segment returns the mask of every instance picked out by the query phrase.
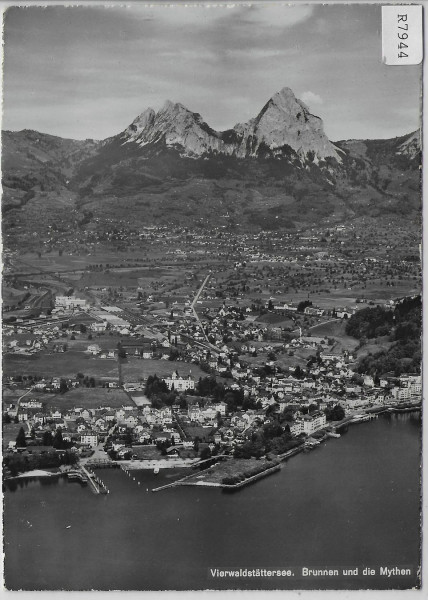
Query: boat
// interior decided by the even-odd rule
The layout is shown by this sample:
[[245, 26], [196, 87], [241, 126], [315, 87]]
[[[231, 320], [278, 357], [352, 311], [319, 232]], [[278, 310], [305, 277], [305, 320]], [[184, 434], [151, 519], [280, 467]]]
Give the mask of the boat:
[[70, 529], [71, 527], [71, 525], [69, 525], [65, 527], [67, 528], [65, 529]]
[[352, 422], [356, 423], [361, 422], [369, 421], [370, 419], [370, 415], [365, 415], [356, 415], [352, 418]]
[[330, 437], [336, 438], [340, 438], [342, 436], [338, 433], [334, 432], [327, 432], [327, 435]]
[[73, 471], [67, 473], [67, 478], [70, 480], [75, 481], [79, 481], [84, 484], [88, 484], [88, 477], [79, 472]]
[[319, 445], [321, 442], [312, 438], [310, 439], [308, 439], [305, 443], [305, 447], [310, 448], [312, 448]]
[[160, 467], [155, 467], [153, 472], [155, 473], [153, 474], [158, 474], [160, 469], [158, 468]]

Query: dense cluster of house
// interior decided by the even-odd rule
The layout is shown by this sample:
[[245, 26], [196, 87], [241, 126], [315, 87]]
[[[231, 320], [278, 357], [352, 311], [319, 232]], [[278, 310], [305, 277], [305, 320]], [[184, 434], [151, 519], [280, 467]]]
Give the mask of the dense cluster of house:
[[[256, 408], [228, 412], [226, 403], [207, 398], [194, 398], [195, 381], [191, 376], [181, 377], [176, 370], [164, 380], [169, 388], [179, 392], [173, 405], [156, 408], [149, 403], [138, 407], [132, 404], [116, 409], [104, 406], [93, 409], [75, 407], [71, 410], [63, 411], [57, 409], [45, 410], [36, 393], [37, 385], [42, 389], [44, 382], [35, 385], [33, 394], [5, 407], [7, 415], [26, 426], [29, 439], [42, 443], [44, 433], [61, 430], [63, 440], [70, 443], [78, 452], [95, 447], [108, 438], [120, 459], [132, 445], [145, 444], [157, 445], [161, 442], [178, 452], [180, 448], [193, 448], [201, 442], [206, 443], [212, 450], [215, 446], [232, 449], [247, 440], [260, 427], [270, 421], [272, 413], [291, 410], [290, 432], [293, 436], [310, 435], [326, 427], [326, 408], [340, 404], [347, 416], [365, 408], [403, 402], [419, 402], [421, 397], [421, 376], [413, 374], [397, 376], [385, 375], [376, 387], [373, 378], [367, 375], [357, 384], [349, 364], [349, 356], [338, 356], [320, 352], [317, 360], [309, 365], [305, 376], [297, 378], [292, 375], [276, 374], [262, 378], [246, 368], [245, 377], [230, 384], [229, 390], [242, 390], [245, 397], [254, 399]], [[58, 385], [58, 378], [54, 378], [48, 385]], [[184, 406], [179, 402], [182, 397], [188, 398]]]

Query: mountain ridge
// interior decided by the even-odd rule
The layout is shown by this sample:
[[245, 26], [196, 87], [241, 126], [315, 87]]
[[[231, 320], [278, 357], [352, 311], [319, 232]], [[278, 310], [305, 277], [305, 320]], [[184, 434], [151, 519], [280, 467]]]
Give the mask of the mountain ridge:
[[198, 113], [194, 113], [181, 104], [168, 101], [156, 112], [150, 107], [141, 113], [121, 132], [104, 140], [71, 140], [31, 130], [2, 133], [3, 209], [12, 222], [38, 212], [46, 222], [60, 205], [85, 214], [83, 222], [90, 225], [90, 219], [123, 218], [131, 211], [146, 223], [188, 222], [189, 218], [203, 225], [224, 223], [253, 228], [287, 228], [329, 220], [337, 222], [367, 214], [376, 217], [400, 214], [418, 218], [421, 200], [421, 152], [419, 131], [387, 140], [343, 140], [333, 143], [325, 135], [321, 118], [311, 114], [305, 104], [296, 98], [290, 88], [283, 88], [269, 99], [254, 118], [219, 132], [211, 128]]
[[107, 144], [119, 139], [122, 144], [135, 143], [141, 148], [149, 144], [164, 143], [166, 147], [177, 148], [181, 156], [200, 157], [207, 153], [217, 153], [236, 156], [240, 158], [256, 157], [261, 153], [271, 152], [272, 156], [281, 155], [284, 148], [289, 147], [301, 158], [305, 159], [308, 152], [313, 152], [317, 160], [323, 160], [328, 157], [334, 158], [340, 163], [341, 159], [338, 149], [330, 142], [324, 132], [321, 118], [311, 114], [308, 108], [302, 101], [297, 99], [291, 89], [285, 87], [271, 97], [255, 117], [244, 123], [238, 123], [233, 128], [223, 131], [217, 131], [210, 127], [200, 114], [191, 111], [181, 103], [167, 101], [157, 113], [151, 108], [147, 108], [121, 133], [108, 139]]

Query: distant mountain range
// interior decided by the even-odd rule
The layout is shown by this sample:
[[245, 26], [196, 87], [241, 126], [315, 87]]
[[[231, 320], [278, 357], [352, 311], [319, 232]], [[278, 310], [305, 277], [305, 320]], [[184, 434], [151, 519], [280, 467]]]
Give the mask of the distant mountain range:
[[204, 122], [199, 114], [191, 112], [181, 104], [168, 101], [157, 114], [150, 108], [143, 113], [123, 132], [108, 142], [131, 143], [136, 144], [141, 148], [151, 145], [162, 145], [169, 148], [174, 148], [183, 156], [198, 158], [207, 155], [223, 154], [240, 158], [281, 157], [294, 152], [304, 161], [311, 152], [316, 160], [323, 160], [330, 156], [340, 162], [340, 152], [328, 139], [324, 132], [321, 119], [311, 114], [305, 104], [296, 98], [290, 88], [284, 88], [270, 99], [255, 118], [243, 124], [237, 124], [234, 128], [221, 132], [217, 132]]
[[288, 88], [283, 88], [268, 101], [255, 118], [222, 132], [213, 130], [198, 113], [193, 113], [181, 104], [167, 101], [157, 113], [150, 107], [141, 114], [120, 134], [102, 141], [87, 140], [83, 141], [69, 140], [29, 130], [2, 133], [3, 211], [7, 215], [26, 210], [36, 200], [43, 211], [43, 195], [49, 194], [51, 208], [54, 197], [93, 218], [101, 216], [124, 218], [131, 210], [136, 223], [176, 223], [200, 225], [238, 225], [243, 228], [291, 228], [328, 219], [336, 222], [362, 215], [381, 216], [391, 214], [413, 215], [419, 211], [421, 200], [420, 172], [421, 156], [420, 131], [389, 140], [354, 140], [331, 142], [324, 132], [322, 120], [311, 114], [307, 106]]

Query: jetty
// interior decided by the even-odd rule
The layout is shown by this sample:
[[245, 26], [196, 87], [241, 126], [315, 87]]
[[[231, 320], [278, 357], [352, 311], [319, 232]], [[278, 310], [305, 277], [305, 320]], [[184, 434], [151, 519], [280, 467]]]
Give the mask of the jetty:
[[69, 471], [66, 475], [68, 480], [74, 481], [75, 480], [80, 482], [81, 483], [86, 485], [88, 482], [88, 477], [85, 475], [79, 470], [74, 470], [73, 471]]
[[109, 493], [109, 491], [101, 479], [96, 476], [93, 472], [88, 470], [82, 463], [80, 467], [82, 470], [88, 481], [91, 485], [91, 490], [96, 494], [105, 494]]

